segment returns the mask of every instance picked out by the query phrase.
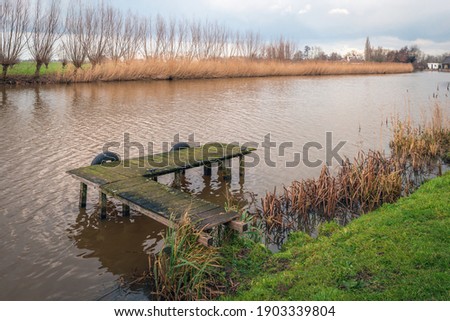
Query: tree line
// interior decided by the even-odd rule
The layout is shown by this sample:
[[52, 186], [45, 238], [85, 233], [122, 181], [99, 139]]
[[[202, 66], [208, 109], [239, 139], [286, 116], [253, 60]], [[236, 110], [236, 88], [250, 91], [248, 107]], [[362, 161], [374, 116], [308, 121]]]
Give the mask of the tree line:
[[[35, 76], [39, 77], [41, 68], [48, 65], [57, 54], [64, 66], [71, 63], [77, 71], [87, 62], [94, 68], [106, 61], [129, 61], [135, 59], [155, 59], [166, 60], [177, 59], [198, 60], [207, 59], [238, 58], [284, 60], [296, 60], [313, 59], [326, 60], [359, 59], [355, 53], [349, 54], [343, 57], [337, 53], [326, 55], [320, 47], [305, 46], [303, 51], [299, 49], [296, 43], [281, 36], [274, 41], [263, 41], [259, 33], [251, 31], [242, 32], [232, 30], [226, 26], [215, 21], [206, 20], [165, 18], [159, 15], [149, 17], [118, 9], [100, 0], [94, 3], [89, 1], [75, 0], [69, 2], [68, 8], [62, 9], [60, 0], [0, 0], [0, 63], [4, 80], [9, 69], [20, 61], [23, 57], [34, 60], [36, 65]], [[371, 49], [371, 61], [378, 61], [377, 50]]]
[[371, 45], [369, 37], [367, 36], [364, 49], [364, 61], [381, 62], [391, 62], [408, 63], [412, 63], [416, 69], [423, 69], [427, 68], [427, 62], [439, 62], [443, 61], [446, 56], [450, 56], [450, 53], [446, 53], [441, 55], [428, 55], [421, 51], [417, 45], [407, 46], [402, 47], [398, 50], [394, 50], [386, 49], [380, 46], [376, 47], [376, 48]]
[[94, 3], [72, 0], [63, 15], [60, 0], [34, 0], [30, 6], [30, 0], [0, 0], [0, 62], [4, 79], [9, 68], [18, 63], [23, 56], [27, 56], [36, 62], [35, 76], [39, 77], [42, 65], [46, 66], [57, 53], [64, 65], [71, 62], [76, 70], [89, 62], [93, 67], [106, 61], [127, 61], [135, 59], [161, 59], [166, 60], [182, 58], [192, 60], [240, 57], [256, 59], [294, 59], [297, 44], [282, 37], [272, 42], [263, 42], [259, 33], [251, 31], [243, 32], [236, 32], [215, 21], [188, 19], [166, 19], [159, 15], [155, 17], [144, 17], [128, 11], [125, 12], [101, 1]]

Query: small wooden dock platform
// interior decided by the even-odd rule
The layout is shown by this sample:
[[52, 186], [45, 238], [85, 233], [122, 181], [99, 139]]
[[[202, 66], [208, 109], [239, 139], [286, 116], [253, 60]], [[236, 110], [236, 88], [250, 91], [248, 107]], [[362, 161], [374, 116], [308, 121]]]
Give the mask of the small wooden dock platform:
[[[199, 230], [207, 231], [220, 224], [226, 224], [231, 228], [242, 232], [247, 228], [244, 223], [237, 221], [238, 213], [234, 212], [226, 212], [222, 207], [163, 184], [157, 182], [159, 176], [173, 173], [176, 181], [187, 169], [202, 166], [204, 167], [204, 175], [211, 175], [211, 167], [213, 163], [218, 163], [223, 175], [231, 177], [231, 159], [239, 156], [239, 175], [244, 175], [244, 156], [254, 150], [233, 144], [211, 143], [198, 147], [193, 147], [137, 158], [129, 159], [84, 167], [67, 171], [70, 175], [81, 182], [80, 193], [80, 208], [86, 207], [87, 189], [88, 185], [99, 190], [101, 210], [101, 217], [106, 218], [106, 207], [107, 195], [122, 203], [123, 216], [129, 215], [130, 209], [138, 211], [168, 226], [177, 222], [186, 211], [189, 217]], [[203, 235], [199, 241], [210, 246], [213, 240], [207, 235]]]

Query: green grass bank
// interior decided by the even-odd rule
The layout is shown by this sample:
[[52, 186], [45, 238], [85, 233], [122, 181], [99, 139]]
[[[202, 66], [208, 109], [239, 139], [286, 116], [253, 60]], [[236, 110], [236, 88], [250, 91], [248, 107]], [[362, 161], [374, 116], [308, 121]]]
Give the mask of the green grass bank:
[[226, 260], [234, 265], [234, 278], [240, 285], [236, 294], [223, 298], [231, 300], [449, 300], [450, 291], [450, 171], [443, 176], [429, 181], [408, 197], [403, 198], [394, 204], [387, 204], [378, 209], [355, 220], [343, 228], [331, 222], [322, 226], [318, 238], [314, 239], [303, 233], [294, 233], [279, 253], [271, 255], [258, 246], [239, 250], [232, 247], [224, 249]]

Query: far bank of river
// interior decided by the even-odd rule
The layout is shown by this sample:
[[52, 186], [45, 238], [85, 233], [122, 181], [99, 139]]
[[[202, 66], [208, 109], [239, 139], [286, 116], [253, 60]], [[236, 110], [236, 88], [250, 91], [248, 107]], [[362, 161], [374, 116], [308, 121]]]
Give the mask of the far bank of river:
[[42, 68], [42, 73], [39, 77], [35, 77], [35, 65], [30, 62], [23, 62], [16, 65], [10, 70], [6, 78], [1, 80], [0, 84], [6, 85], [10, 84], [21, 85], [34, 84], [96, 82], [101, 82], [143, 80], [209, 79], [226, 78], [259, 77], [288, 76], [309, 76], [387, 74], [408, 73], [413, 71], [413, 64], [395, 63], [340, 62], [314, 60], [302, 61], [284, 61], [276, 60], [227, 58], [227, 59], [193, 60], [184, 59], [162, 60], [155, 59], [149, 60], [137, 60], [129, 62], [107, 62], [93, 67], [87, 64], [80, 69], [75, 70], [71, 65], [64, 67], [58, 62], [51, 62], [48, 69]]

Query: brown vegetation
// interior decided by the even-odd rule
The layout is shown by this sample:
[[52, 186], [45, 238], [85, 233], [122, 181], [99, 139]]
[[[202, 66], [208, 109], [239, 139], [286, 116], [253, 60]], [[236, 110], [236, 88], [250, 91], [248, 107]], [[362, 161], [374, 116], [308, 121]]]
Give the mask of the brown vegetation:
[[289, 76], [334, 75], [365, 74], [402, 73], [413, 71], [411, 64], [348, 63], [344, 62], [310, 61], [293, 62], [287, 61], [227, 58], [227, 59], [191, 60], [186, 59], [162, 60], [158, 59], [146, 60], [137, 60], [125, 63], [117, 63], [111, 62], [102, 64], [94, 68], [88, 68], [75, 73], [68, 70], [56, 77], [59, 81], [68, 82], [83, 82], [151, 79], [186, 79], [244, 77]]
[[425, 121], [419, 126], [415, 125], [408, 116], [403, 122], [397, 117], [392, 127], [393, 135], [390, 143], [391, 153], [389, 157], [379, 152], [370, 151], [366, 153], [361, 152], [351, 163], [348, 159], [339, 167], [336, 175], [331, 175], [327, 167], [323, 167], [319, 178], [296, 181], [292, 182], [290, 186], [284, 188], [283, 193], [269, 192], [261, 200], [261, 208], [258, 215], [265, 223], [268, 237], [274, 244], [281, 244], [289, 232], [293, 230], [310, 230], [315, 228], [319, 222], [337, 219], [343, 223], [347, 222], [352, 218], [373, 210], [385, 203], [391, 203], [397, 200], [400, 196], [408, 194], [421, 183], [431, 174], [442, 174], [442, 163], [450, 149], [450, 121], [441, 106], [435, 105], [432, 112], [432, 117], [430, 121]]
[[195, 229], [194, 225], [191, 223], [187, 214], [185, 214], [177, 226], [168, 229], [165, 236], [164, 241], [165, 248], [157, 254], [154, 260], [149, 262], [150, 274], [156, 298], [166, 300], [211, 300], [223, 292], [219, 289], [222, 279], [220, 269], [220, 260], [218, 248], [212, 247], [206, 247], [198, 242], [199, 237], [201, 232]]

